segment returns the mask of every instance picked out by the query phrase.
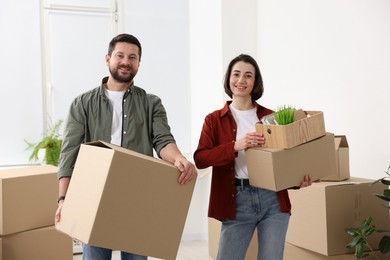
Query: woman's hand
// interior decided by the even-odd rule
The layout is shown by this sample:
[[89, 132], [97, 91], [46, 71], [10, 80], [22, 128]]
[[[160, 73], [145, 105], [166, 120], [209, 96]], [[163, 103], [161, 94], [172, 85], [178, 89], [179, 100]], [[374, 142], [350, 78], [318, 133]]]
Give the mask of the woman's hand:
[[234, 147], [235, 151], [239, 151], [254, 147], [260, 147], [265, 143], [265, 139], [263, 134], [255, 132], [251, 132], [244, 135], [244, 136], [235, 142]]
[[320, 179], [313, 181], [311, 180], [311, 176], [309, 175], [305, 175], [303, 181], [301, 183], [300, 187], [302, 188], [306, 187], [311, 186], [313, 182], [320, 182]]

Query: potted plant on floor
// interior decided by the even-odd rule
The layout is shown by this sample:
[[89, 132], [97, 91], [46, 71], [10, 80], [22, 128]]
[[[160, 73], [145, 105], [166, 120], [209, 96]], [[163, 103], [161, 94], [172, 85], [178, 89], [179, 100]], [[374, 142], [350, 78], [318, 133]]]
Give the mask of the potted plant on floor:
[[28, 146], [27, 149], [32, 149], [32, 152], [29, 158], [30, 161], [37, 161], [39, 158], [39, 152], [41, 149], [45, 149], [45, 163], [51, 165], [57, 166], [59, 161], [59, 157], [62, 143], [62, 140], [60, 132], [60, 128], [64, 120], [58, 120], [54, 125], [50, 124], [47, 134], [44, 134], [41, 140], [36, 143], [32, 143], [25, 140]]
[[[379, 244], [379, 248], [380, 254], [376, 254], [368, 243], [368, 237], [375, 232], [390, 232], [390, 230], [385, 230], [377, 229], [375, 225], [372, 222], [372, 217], [368, 216], [363, 222], [360, 227], [356, 228], [346, 228], [347, 233], [351, 235], [353, 238], [351, 242], [347, 244], [347, 248], [355, 248], [355, 256], [357, 260], [360, 260], [366, 257], [372, 256], [379, 260], [381, 256], [390, 252], [390, 236], [384, 235], [381, 239]], [[387, 186], [387, 189], [384, 190], [383, 194], [373, 194], [377, 197], [387, 202], [387, 203], [382, 205], [390, 210], [389, 201], [390, 203], [390, 191], [389, 187], [390, 183], [390, 165], [385, 173], [388, 175], [375, 181], [370, 185], [374, 185], [377, 183], [381, 183]], [[368, 247], [369, 251], [365, 251]]]

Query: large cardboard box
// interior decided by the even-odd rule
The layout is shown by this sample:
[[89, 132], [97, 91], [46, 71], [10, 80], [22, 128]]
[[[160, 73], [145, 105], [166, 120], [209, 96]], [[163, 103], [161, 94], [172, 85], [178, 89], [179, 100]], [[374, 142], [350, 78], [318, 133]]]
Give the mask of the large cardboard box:
[[[209, 254], [212, 259], [216, 259], [218, 251], [218, 246], [220, 237], [221, 229], [221, 222], [217, 220], [212, 218], [208, 218], [208, 238]], [[246, 256], [245, 255], [245, 260], [256, 260], [257, 258], [258, 247], [257, 230], [256, 230], [250, 243]]]
[[172, 165], [164, 161], [104, 142], [95, 142], [81, 145], [81, 146], [63, 207], [61, 220], [56, 229], [61, 231], [76, 239], [91, 245], [166, 259], [175, 259], [180, 242], [194, 187], [195, 180], [183, 186], [178, 183], [179, 171]]
[[271, 148], [254, 148], [246, 150], [246, 158], [248, 170], [249, 181], [252, 186], [278, 191], [295, 186], [299, 186], [305, 175], [310, 175], [313, 181], [328, 175], [336, 173], [336, 166], [334, 142], [334, 134], [327, 133], [325, 136], [319, 138], [298, 146], [289, 149]]
[[256, 131], [264, 134], [265, 139], [265, 143], [262, 147], [277, 148], [291, 148], [301, 144], [312, 140], [322, 136], [326, 134], [325, 129], [324, 117], [323, 112], [319, 111], [302, 111], [308, 115], [290, 124], [286, 125], [270, 125], [258, 123], [256, 125]]
[[336, 174], [326, 176], [321, 179], [321, 180], [326, 181], [338, 181], [345, 180], [349, 178], [350, 178], [349, 156], [349, 147], [347, 139], [345, 135], [336, 135], [335, 138], [336, 160]]
[[1, 244], [0, 249], [1, 254], [0, 259], [7, 260], [24, 260], [28, 259], [35, 260], [73, 260], [72, 240], [70, 237], [57, 231], [52, 225], [48, 227], [40, 228], [21, 232], [0, 237]]
[[[292, 212], [286, 238], [286, 242], [324, 255], [336, 255], [353, 253], [353, 249], [346, 248], [346, 245], [353, 239], [344, 229], [351, 227], [359, 227], [366, 217], [372, 216], [373, 222], [378, 229], [390, 230], [390, 221], [388, 209], [383, 206], [383, 202], [373, 195], [373, 193], [382, 193], [387, 187], [380, 183], [374, 185], [370, 185], [374, 180], [351, 177], [349, 180], [337, 182], [326, 182], [314, 183], [309, 187], [298, 190], [289, 190], [289, 193], [292, 206]], [[385, 233], [373, 233], [369, 238], [368, 243], [372, 246], [373, 250], [378, 250], [379, 242]]]
[[54, 215], [57, 208], [56, 198], [58, 197], [58, 180], [57, 176], [58, 168], [54, 166], [46, 165], [41, 166], [33, 166], [9, 169], [0, 171], [0, 235], [5, 235], [9, 234], [47, 226], [54, 225]]
[[[284, 257], [283, 260], [356, 260], [356, 257], [352, 254], [345, 254], [341, 255], [327, 256], [302, 248], [293, 245], [288, 243], [285, 243]], [[380, 260], [389, 260], [390, 258], [390, 254], [386, 255], [381, 256]], [[374, 257], [376, 256], [372, 256], [364, 258], [366, 260], [376, 260], [378, 259]], [[379, 255], [379, 251], [374, 252], [374, 253]]]

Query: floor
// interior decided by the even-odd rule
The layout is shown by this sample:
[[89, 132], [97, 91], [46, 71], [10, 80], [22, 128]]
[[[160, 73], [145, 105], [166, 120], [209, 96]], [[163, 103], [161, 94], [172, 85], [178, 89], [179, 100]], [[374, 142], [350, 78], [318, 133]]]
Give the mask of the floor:
[[[179, 247], [179, 248], [176, 260], [212, 260], [208, 253], [208, 242], [206, 241], [182, 241]], [[115, 251], [113, 254], [112, 260], [120, 260], [120, 256], [119, 252]], [[73, 258], [73, 260], [82, 260], [82, 255], [80, 254], [75, 254]], [[148, 260], [156, 260], [160, 258], [149, 257]]]

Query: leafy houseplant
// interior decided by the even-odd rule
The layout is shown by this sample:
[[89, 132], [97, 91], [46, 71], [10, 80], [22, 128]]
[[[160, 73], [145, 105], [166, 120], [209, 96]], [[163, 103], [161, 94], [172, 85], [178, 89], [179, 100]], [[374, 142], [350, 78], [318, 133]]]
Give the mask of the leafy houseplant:
[[[363, 222], [360, 227], [356, 228], [346, 228], [347, 233], [350, 234], [353, 238], [351, 242], [347, 244], [347, 248], [355, 248], [355, 257], [359, 260], [369, 256], [372, 256], [380, 260], [380, 256], [373, 251], [372, 247], [368, 244], [367, 240], [370, 235], [375, 232], [390, 232], [390, 230], [381, 230], [376, 228], [372, 223], [372, 217], [368, 216]], [[379, 246], [380, 254], [385, 254], [390, 252], [390, 236], [384, 235], [380, 241]], [[385, 189], [383, 194], [373, 194], [377, 197], [387, 202], [387, 204], [383, 204], [384, 207], [390, 209], [388, 202], [390, 202], [390, 189]], [[375, 181], [370, 185], [374, 185], [380, 182], [388, 187], [390, 184], [390, 175], [389, 171], [390, 169], [390, 165], [385, 173], [388, 175]], [[370, 248], [368, 252], [364, 252], [366, 247]]]
[[62, 120], [58, 120], [55, 124], [50, 126], [46, 135], [43, 135], [42, 140], [37, 143], [31, 143], [25, 140], [28, 146], [27, 149], [33, 149], [33, 150], [29, 158], [30, 161], [38, 161], [38, 154], [40, 149], [45, 149], [45, 159], [46, 163], [52, 165], [57, 166], [59, 161], [60, 149], [61, 149], [62, 141], [61, 136], [59, 132], [61, 126], [63, 122]]
[[295, 110], [295, 108], [288, 106], [285, 105], [285, 106], [280, 107], [274, 114], [275, 119], [279, 126], [280, 125], [286, 125], [294, 122]]

